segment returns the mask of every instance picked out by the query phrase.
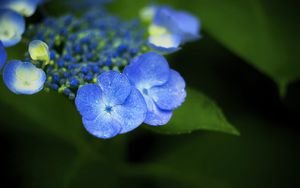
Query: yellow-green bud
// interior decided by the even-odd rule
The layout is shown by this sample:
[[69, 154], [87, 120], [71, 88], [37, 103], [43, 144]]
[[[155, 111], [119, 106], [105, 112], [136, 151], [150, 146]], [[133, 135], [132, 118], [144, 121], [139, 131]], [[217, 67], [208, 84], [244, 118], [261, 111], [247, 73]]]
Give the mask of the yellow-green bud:
[[48, 45], [42, 41], [38, 40], [34, 40], [30, 42], [29, 47], [29, 51], [30, 57], [34, 60], [45, 61], [49, 61], [50, 57], [49, 52]]

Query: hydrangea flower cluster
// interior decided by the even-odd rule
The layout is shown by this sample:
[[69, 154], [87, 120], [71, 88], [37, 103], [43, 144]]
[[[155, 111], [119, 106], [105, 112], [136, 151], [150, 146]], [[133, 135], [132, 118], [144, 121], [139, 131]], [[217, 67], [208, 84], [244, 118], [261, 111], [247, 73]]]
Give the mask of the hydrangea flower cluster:
[[[178, 50], [181, 44], [198, 38], [199, 24], [189, 13], [178, 12], [168, 7], [156, 7], [151, 10], [152, 18], [148, 30], [154, 29], [165, 30], [158, 35], [148, 35], [138, 20], [134, 20], [125, 22], [118, 18], [109, 14], [104, 9], [90, 10], [80, 18], [71, 15], [67, 15], [56, 18], [48, 17], [41, 23], [29, 26], [24, 34], [25, 38], [30, 40], [24, 61], [16, 60], [9, 61], [3, 70], [3, 79], [8, 89], [17, 94], [33, 94], [43, 90], [48, 91], [52, 90], [65, 95], [71, 100], [75, 99], [75, 104], [82, 117], [83, 124], [87, 131], [96, 137], [105, 139], [129, 132], [144, 123], [153, 126], [159, 126], [167, 124], [172, 116], [172, 112], [184, 102], [186, 95], [185, 82], [179, 73], [169, 67], [168, 61], [160, 54]], [[0, 69], [6, 59], [5, 45], [0, 42]], [[178, 39], [176, 46], [172, 46], [174, 37]], [[31, 15], [31, 11], [27, 10], [24, 14]], [[166, 47], [164, 42], [169, 43]], [[167, 35], [172, 38], [164, 37]]]
[[[144, 31], [137, 20], [128, 22], [124, 22], [117, 18], [108, 14], [104, 10], [90, 11], [81, 18], [77, 18], [71, 15], [66, 15], [59, 18], [48, 18], [41, 24], [29, 27], [25, 35], [28, 38], [32, 38], [39, 41], [43, 41], [47, 44], [49, 52], [49, 61], [45, 67], [47, 78], [45, 85], [45, 89], [51, 89], [67, 95], [70, 99], [74, 99], [78, 88], [84, 84], [97, 82], [98, 75], [109, 70], [122, 71], [132, 58], [148, 50], [147, 43], [144, 37]], [[38, 67], [43, 67], [46, 62], [39, 59], [32, 62]], [[32, 49], [27, 56], [30, 60], [29, 54], [32, 54], [36, 48]], [[43, 54], [47, 57], [46, 53]]]

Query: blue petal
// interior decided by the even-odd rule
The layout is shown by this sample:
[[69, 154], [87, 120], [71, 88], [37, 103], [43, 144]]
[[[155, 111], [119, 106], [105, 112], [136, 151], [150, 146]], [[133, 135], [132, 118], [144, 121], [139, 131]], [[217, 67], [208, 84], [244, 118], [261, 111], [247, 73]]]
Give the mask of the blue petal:
[[197, 18], [194, 16], [186, 12], [177, 12], [177, 13], [173, 15], [173, 19], [175, 20], [176, 24], [177, 27], [174, 27], [174, 33], [176, 33], [180, 35], [184, 43], [185, 42], [191, 41], [199, 39], [199, 36], [200, 24]]
[[154, 18], [153, 23], [159, 26], [165, 27], [167, 29], [173, 34], [179, 35], [183, 43], [186, 42], [198, 39], [199, 38], [200, 24], [199, 20], [194, 16], [186, 12], [181, 11], [176, 11], [168, 7], [162, 7], [158, 9]]
[[125, 66], [124, 72], [127, 76], [132, 84], [138, 89], [141, 91], [144, 89], [148, 89], [154, 86], [161, 85], [168, 81], [169, 74], [169, 67], [168, 63], [164, 57], [156, 53], [152, 52], [149, 52], [135, 58], [126, 68]]
[[46, 79], [46, 76], [43, 70], [35, 67], [34, 65], [28, 62], [23, 62], [14, 60], [14, 61], [7, 62], [9, 63], [5, 66], [4, 70], [3, 75], [4, 82], [9, 89], [13, 92], [17, 94], [28, 94], [28, 95], [36, 93], [42, 90]]
[[129, 81], [127, 77], [124, 75], [118, 72], [114, 71], [109, 71], [102, 73], [98, 78], [98, 85], [102, 88], [103, 94], [104, 92], [103, 97], [106, 104], [114, 105], [117, 104], [122, 104], [126, 99], [130, 93], [131, 91], [131, 86]]
[[6, 51], [1, 41], [0, 42], [0, 72], [2, 68], [6, 61], [7, 55]]
[[154, 87], [149, 90], [149, 94], [155, 102], [157, 106], [161, 109], [168, 110], [173, 110], [178, 107], [184, 102], [186, 95], [185, 86], [185, 82], [179, 73], [173, 70], [171, 70], [169, 80], [163, 85]]
[[144, 98], [147, 104], [147, 108], [148, 108], [147, 114], [144, 122], [147, 124], [154, 126], [164, 125], [167, 123], [168, 123], [172, 116], [172, 111], [164, 110], [163, 110], [158, 107], [150, 96], [145, 96], [144, 94]]
[[175, 10], [167, 6], [161, 6], [157, 8], [156, 11], [155, 15], [153, 19], [153, 24], [158, 25], [156, 26], [166, 27], [164, 28], [168, 29], [172, 28], [176, 24], [173, 19], [173, 15], [177, 12]]
[[6, 47], [14, 46], [16, 44], [20, 42], [22, 38], [21, 39], [21, 35], [19, 35], [15, 36], [15, 37], [5, 41], [3, 41], [3, 45]]
[[147, 107], [143, 97], [138, 90], [132, 87], [132, 89], [131, 93], [126, 100], [124, 104], [115, 106], [114, 109], [114, 116], [120, 123], [121, 121], [122, 129], [120, 133], [125, 133], [130, 131], [136, 128], [140, 125], [142, 124], [145, 119], [147, 111]]
[[148, 39], [148, 45], [157, 52], [160, 53], [165, 54], [169, 54], [177, 51], [181, 48], [179, 46], [181, 42], [181, 39], [177, 35], [165, 34], [164, 35], [152, 36], [151, 35]]
[[37, 6], [40, 2], [42, 0], [1, 0], [0, 5], [1, 8], [4, 8], [12, 10], [19, 13], [20, 14], [24, 16], [28, 17], [32, 15], [33, 15], [36, 10]]
[[95, 136], [99, 138], [107, 139], [115, 136], [120, 133], [121, 127], [121, 126], [119, 122], [108, 115], [104, 113], [100, 113], [96, 119], [92, 120], [88, 120], [84, 118], [83, 117], [83, 122], [84, 126], [88, 132]]
[[77, 95], [75, 99], [75, 102], [77, 109], [83, 117], [87, 120], [93, 120], [97, 117], [100, 112], [101, 108], [101, 105], [103, 105], [102, 94], [101, 88], [96, 84], [86, 84], [78, 89]]
[[21, 36], [24, 32], [25, 28], [25, 22], [23, 17], [17, 13], [13, 11], [6, 9], [0, 9], [0, 39], [5, 47], [13, 46], [21, 40]]

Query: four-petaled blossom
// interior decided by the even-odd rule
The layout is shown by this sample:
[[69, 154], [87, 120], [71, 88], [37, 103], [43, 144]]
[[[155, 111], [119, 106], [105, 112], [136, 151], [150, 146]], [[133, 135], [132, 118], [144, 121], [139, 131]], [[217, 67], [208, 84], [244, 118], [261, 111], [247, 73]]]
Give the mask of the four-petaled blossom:
[[30, 95], [38, 92], [42, 90], [43, 88], [44, 83], [46, 79], [46, 76], [43, 70], [35, 67], [34, 65], [28, 62], [23, 62], [16, 60], [11, 60], [13, 61], [9, 61], [5, 67], [3, 72], [3, 76], [4, 82], [9, 89], [13, 92], [17, 94], [25, 94]]
[[29, 49], [28, 49], [31, 59], [36, 60], [45, 61], [49, 61], [50, 57], [49, 53], [50, 55], [49, 49], [47, 44], [42, 41], [38, 40], [34, 40], [29, 43]]
[[[148, 41], [150, 46], [155, 50], [162, 53], [171, 53], [179, 49], [179, 46], [184, 43], [195, 40], [199, 38], [200, 24], [198, 19], [194, 16], [189, 13], [182, 11], [177, 11], [169, 7], [165, 6], [151, 6], [142, 10], [141, 16], [143, 20], [152, 21], [149, 27], [149, 34], [150, 36]], [[151, 19], [148, 17], [152, 17]]]
[[0, 42], [0, 72], [2, 68], [6, 61], [7, 55], [7, 54], [3, 45], [1, 41]]
[[23, 33], [25, 29], [25, 22], [23, 17], [17, 13], [11, 10], [7, 9], [0, 9], [0, 39], [5, 47], [13, 46], [21, 40], [21, 36]]
[[143, 97], [137, 89], [132, 86], [126, 76], [116, 71], [108, 71], [101, 74], [98, 78], [97, 84], [87, 84], [79, 88], [75, 101], [78, 110], [83, 117], [83, 123], [88, 132], [97, 137], [106, 139], [114, 136], [118, 134], [122, 134], [131, 131], [141, 125], [145, 118], [147, 110], [147, 108]]
[[150, 125], [163, 125], [167, 123], [170, 119], [172, 115], [172, 111], [178, 107], [184, 102], [186, 95], [185, 87], [185, 83], [183, 79], [177, 71], [170, 69], [168, 63], [164, 57], [158, 54], [153, 52], [149, 52], [137, 57], [124, 69], [124, 73], [128, 78], [133, 85], [141, 92], [144, 98], [147, 105], [148, 111], [144, 122]]
[[36, 9], [39, 3], [40, 3], [44, 0], [1, 0], [0, 5], [1, 8], [9, 9], [19, 13], [20, 14], [27, 17], [32, 16]]

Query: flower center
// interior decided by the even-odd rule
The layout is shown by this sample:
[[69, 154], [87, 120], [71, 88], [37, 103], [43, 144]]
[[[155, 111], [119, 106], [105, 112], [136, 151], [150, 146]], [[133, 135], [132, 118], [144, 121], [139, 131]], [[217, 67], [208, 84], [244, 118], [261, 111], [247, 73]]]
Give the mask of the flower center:
[[22, 83], [26, 86], [30, 86], [31, 85], [30, 82], [26, 81], [25, 81]]
[[111, 113], [112, 111], [112, 106], [107, 106], [106, 105], [105, 110], [107, 113]]
[[142, 90], [143, 94], [148, 95], [148, 89], [145, 88]]
[[13, 33], [8, 31], [9, 30], [4, 30], [0, 32], [1, 38], [3, 37], [3, 39], [10, 39], [15, 35]]

